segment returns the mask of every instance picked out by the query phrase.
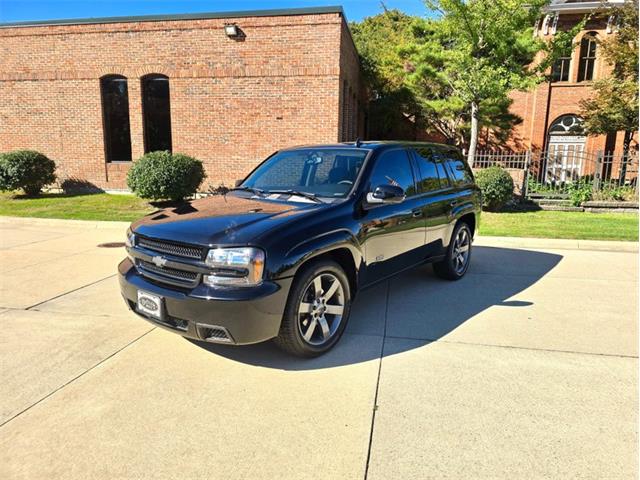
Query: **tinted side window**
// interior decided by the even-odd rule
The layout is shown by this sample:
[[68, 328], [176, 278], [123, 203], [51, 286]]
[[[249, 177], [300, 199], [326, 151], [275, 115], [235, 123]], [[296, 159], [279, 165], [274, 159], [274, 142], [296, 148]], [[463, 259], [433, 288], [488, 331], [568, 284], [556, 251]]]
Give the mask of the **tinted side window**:
[[455, 154], [451, 154], [447, 161], [451, 172], [453, 177], [452, 179], [455, 186], [459, 187], [467, 185], [473, 183], [473, 176], [470, 169], [467, 165], [459, 156]]
[[442, 188], [447, 188], [451, 186], [450, 183], [449, 178], [444, 165], [440, 159], [436, 164], [436, 165]]
[[418, 163], [417, 181], [420, 192], [428, 192], [438, 190], [448, 184], [441, 183], [440, 176], [434, 156], [431, 151], [424, 149], [415, 149], [417, 163]]
[[404, 189], [407, 196], [413, 195], [416, 193], [412, 171], [407, 151], [403, 150], [396, 150], [384, 153], [377, 160], [371, 175], [371, 189], [375, 189], [378, 185], [397, 185]]

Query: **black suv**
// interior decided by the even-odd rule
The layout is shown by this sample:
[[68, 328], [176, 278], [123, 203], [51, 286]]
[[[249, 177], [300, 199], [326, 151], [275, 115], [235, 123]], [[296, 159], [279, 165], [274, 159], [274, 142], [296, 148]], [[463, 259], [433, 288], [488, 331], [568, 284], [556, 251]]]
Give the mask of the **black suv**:
[[356, 291], [416, 265], [432, 262], [437, 275], [450, 281], [462, 278], [469, 265], [473, 236], [480, 218], [481, 196], [471, 171], [458, 150], [441, 144], [385, 142], [358, 142], [286, 149], [273, 154], [228, 193], [193, 201], [177, 208], [157, 211], [132, 224], [126, 242], [128, 256], [119, 266], [120, 289], [129, 307], [147, 320], [192, 339], [231, 344], [248, 344], [273, 339], [284, 350], [299, 356], [317, 356], [335, 345], [345, 328]]

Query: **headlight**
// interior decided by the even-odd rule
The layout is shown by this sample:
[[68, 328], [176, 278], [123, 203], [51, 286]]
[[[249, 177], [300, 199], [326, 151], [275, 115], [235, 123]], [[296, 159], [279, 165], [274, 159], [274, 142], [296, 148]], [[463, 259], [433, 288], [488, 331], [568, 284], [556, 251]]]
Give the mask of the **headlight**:
[[126, 247], [131, 248], [135, 246], [135, 234], [129, 229], [128, 229], [126, 234], [125, 245]]
[[212, 269], [212, 274], [204, 276], [203, 281], [206, 285], [213, 286], [254, 286], [260, 284], [262, 280], [264, 269], [265, 253], [260, 249], [248, 247], [242, 248], [220, 248], [209, 250], [205, 263]]

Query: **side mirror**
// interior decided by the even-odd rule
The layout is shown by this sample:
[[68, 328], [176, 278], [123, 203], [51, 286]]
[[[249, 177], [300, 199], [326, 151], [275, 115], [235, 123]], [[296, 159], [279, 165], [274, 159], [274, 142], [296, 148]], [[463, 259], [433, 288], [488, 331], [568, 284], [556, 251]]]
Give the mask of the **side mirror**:
[[393, 185], [378, 185], [373, 192], [368, 192], [366, 199], [367, 203], [372, 204], [397, 204], [403, 202], [406, 196], [404, 191], [401, 187]]
[[241, 185], [243, 181], [242, 179], [239, 179], [235, 181], [235, 185], [233, 186], [237, 187]]

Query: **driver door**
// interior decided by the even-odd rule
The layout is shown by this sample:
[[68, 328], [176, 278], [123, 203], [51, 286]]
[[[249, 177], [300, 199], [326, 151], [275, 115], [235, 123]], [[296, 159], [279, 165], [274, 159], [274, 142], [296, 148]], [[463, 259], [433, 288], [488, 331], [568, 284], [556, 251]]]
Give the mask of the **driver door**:
[[417, 196], [414, 174], [407, 149], [398, 149], [385, 152], [377, 159], [370, 177], [369, 191], [373, 191], [379, 185], [398, 185], [405, 191], [406, 197], [402, 203], [396, 204], [366, 205], [364, 215], [361, 221], [361, 230], [364, 236], [364, 249], [366, 266], [365, 283], [373, 282], [419, 263], [423, 258], [423, 248], [425, 244], [426, 227], [422, 206], [422, 200]]

